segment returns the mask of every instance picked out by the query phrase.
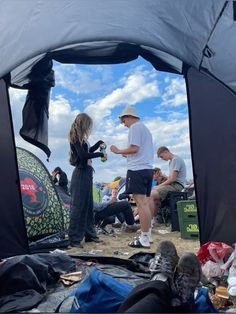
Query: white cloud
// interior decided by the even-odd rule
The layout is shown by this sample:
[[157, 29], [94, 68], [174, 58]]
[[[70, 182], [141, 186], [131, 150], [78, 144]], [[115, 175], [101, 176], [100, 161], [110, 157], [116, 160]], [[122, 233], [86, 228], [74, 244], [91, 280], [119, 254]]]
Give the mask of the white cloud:
[[56, 85], [64, 88], [78, 95], [85, 94], [89, 94], [93, 92], [97, 92], [103, 90], [107, 82], [111, 81], [112, 77], [111, 67], [108, 65], [104, 66], [98, 65], [89, 66], [69, 64], [63, 64], [55, 63], [54, 69], [55, 71]]
[[[188, 178], [192, 178], [192, 172], [187, 111], [179, 110], [181, 104], [186, 109], [186, 100], [185, 85], [182, 79], [161, 75], [165, 85], [164, 92], [160, 91], [160, 83], [157, 79], [157, 72], [145, 66], [127, 66], [127, 71], [120, 77], [111, 72], [111, 67], [100, 66], [88, 68], [86, 73], [72, 64], [57, 68], [56, 86], [53, 93], [54, 97], [50, 102], [49, 111], [49, 147], [52, 151], [51, 160], [47, 163], [45, 154], [40, 150], [19, 137], [18, 132], [22, 125], [21, 118], [26, 92], [15, 89], [10, 90], [13, 118], [17, 145], [27, 149], [40, 158], [50, 172], [57, 166], [61, 166], [67, 173], [70, 179], [73, 169], [68, 162], [69, 145], [67, 137], [70, 126], [76, 115], [81, 111], [85, 111], [94, 118], [94, 129], [90, 139], [91, 145], [101, 139], [107, 143], [108, 160], [103, 163], [100, 158], [92, 160], [95, 170], [94, 181], [110, 181], [119, 175], [126, 176], [126, 159], [118, 155], [112, 154], [109, 150], [110, 145], [114, 144], [120, 147], [126, 147], [128, 130], [117, 120], [117, 109], [122, 106], [141, 104], [142, 109], [145, 105], [146, 114], [142, 114], [142, 120], [149, 128], [153, 135], [155, 151], [161, 145], [167, 145], [172, 151], [185, 159], [188, 171]], [[154, 164], [160, 166], [168, 175], [168, 163], [158, 160], [155, 154]], [[69, 98], [65, 90], [73, 91], [76, 95]], [[85, 100], [79, 101], [79, 96], [88, 93]], [[63, 96], [59, 85], [64, 86]], [[156, 105], [159, 101], [162, 94], [162, 104]], [[98, 89], [99, 95], [91, 92]]]
[[177, 77], [179, 78], [167, 79], [164, 81], [168, 84], [162, 96], [162, 105], [166, 105], [170, 106], [177, 107], [187, 102], [186, 89], [185, 82], [183, 78], [181, 78]]
[[94, 120], [98, 123], [105, 117], [110, 115], [113, 108], [122, 105], [133, 105], [150, 98], [159, 96], [160, 93], [158, 87], [157, 82], [153, 76], [152, 71], [141, 71], [141, 67], [137, 67], [134, 71], [135, 72], [130, 74], [126, 77], [122, 78], [121, 82], [124, 86], [117, 88], [103, 98], [89, 104], [86, 108], [86, 112], [93, 117]]
[[73, 110], [68, 100], [64, 98], [65, 97], [61, 95], [57, 95], [55, 99], [50, 101], [49, 112], [49, 135], [56, 138], [57, 137], [63, 137], [67, 136], [69, 128], [72, 122], [80, 111], [79, 109]]

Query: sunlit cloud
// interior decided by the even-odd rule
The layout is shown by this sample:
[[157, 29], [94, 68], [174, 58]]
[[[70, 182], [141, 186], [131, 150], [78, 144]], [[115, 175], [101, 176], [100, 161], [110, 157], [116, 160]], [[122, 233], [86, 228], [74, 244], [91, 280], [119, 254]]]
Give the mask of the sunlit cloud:
[[[140, 105], [146, 110], [142, 114], [141, 119], [148, 127], [152, 133], [155, 151], [160, 146], [164, 145], [170, 148], [172, 152], [184, 158], [188, 171], [188, 178], [192, 178], [192, 170], [189, 135], [189, 126], [187, 110], [185, 84], [183, 79], [174, 75], [159, 73], [150, 66], [144, 64], [138, 65], [134, 62], [126, 65], [124, 73], [116, 72], [112, 66], [87, 66], [82, 68], [78, 65], [55, 65], [56, 81], [49, 107], [49, 147], [51, 151], [51, 156], [48, 163], [44, 152], [23, 140], [19, 135], [19, 130], [22, 125], [22, 111], [25, 100], [26, 92], [15, 89], [10, 89], [10, 95], [15, 135], [17, 145], [27, 149], [41, 159], [50, 172], [57, 166], [61, 166], [67, 173], [70, 178], [74, 168], [69, 165], [68, 158], [69, 149], [68, 134], [71, 124], [78, 113], [84, 111], [91, 115], [94, 121], [94, 128], [89, 140], [92, 144], [101, 139], [107, 143], [108, 160], [102, 163], [99, 157], [93, 160], [93, 165], [95, 170], [94, 181], [103, 181], [108, 182], [119, 176], [126, 176], [126, 159], [121, 156], [111, 153], [109, 147], [114, 144], [122, 148], [127, 147], [128, 129], [119, 123], [118, 114], [126, 106], [131, 105], [135, 107]], [[160, 166], [167, 175], [168, 173], [168, 163], [158, 159], [155, 153], [154, 158], [154, 165]]]
[[63, 64], [56, 63], [54, 66], [56, 81], [56, 85], [65, 89], [78, 95], [84, 94], [87, 95], [91, 93], [98, 92], [104, 89], [104, 85], [107, 87], [108, 82], [112, 81], [112, 73], [110, 65], [102, 66], [100, 65], [86, 66], [71, 64]]
[[157, 82], [153, 76], [152, 72], [145, 71], [141, 72], [139, 67], [133, 73], [126, 77], [122, 79], [123, 86], [115, 89], [111, 93], [100, 99], [90, 104], [86, 108], [86, 112], [92, 116], [95, 120], [97, 122], [101, 121], [101, 119], [110, 115], [113, 108], [123, 105], [124, 106], [133, 105], [146, 100], [150, 98], [159, 96], [160, 93], [158, 87]]
[[186, 103], [187, 101], [186, 91], [185, 80], [182, 78], [178, 78], [180, 77], [172, 79], [167, 79], [165, 82], [168, 84], [162, 96], [162, 105], [166, 105], [174, 107], [177, 107]]
[[49, 124], [49, 132], [50, 136], [55, 137], [65, 137], [65, 134], [68, 134], [68, 131], [71, 124], [74, 119], [75, 119], [76, 115], [80, 113], [80, 110], [78, 109], [75, 110], [71, 108], [71, 106], [69, 102], [65, 97], [61, 95], [57, 95], [55, 99], [50, 101], [49, 112], [49, 117], [50, 115]]

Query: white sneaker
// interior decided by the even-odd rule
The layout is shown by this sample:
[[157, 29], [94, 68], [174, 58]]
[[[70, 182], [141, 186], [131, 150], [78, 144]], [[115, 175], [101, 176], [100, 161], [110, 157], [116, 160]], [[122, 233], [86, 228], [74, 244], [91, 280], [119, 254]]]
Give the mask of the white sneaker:
[[139, 240], [142, 245], [142, 246], [149, 247], [150, 247], [150, 245], [149, 236], [141, 234], [139, 238]]

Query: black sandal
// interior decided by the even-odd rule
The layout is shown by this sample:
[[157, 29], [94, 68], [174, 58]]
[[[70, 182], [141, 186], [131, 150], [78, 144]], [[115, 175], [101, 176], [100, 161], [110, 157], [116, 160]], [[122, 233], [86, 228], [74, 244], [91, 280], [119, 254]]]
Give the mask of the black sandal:
[[135, 240], [131, 242], [128, 244], [130, 247], [137, 248], [141, 248], [150, 249], [150, 246], [143, 246], [140, 241], [139, 239], [135, 239]]

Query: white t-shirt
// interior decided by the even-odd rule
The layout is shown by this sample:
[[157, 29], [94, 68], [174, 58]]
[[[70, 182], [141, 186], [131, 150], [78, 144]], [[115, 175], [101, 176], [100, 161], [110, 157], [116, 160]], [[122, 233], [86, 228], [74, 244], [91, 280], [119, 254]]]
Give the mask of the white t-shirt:
[[142, 122], [138, 121], [131, 125], [129, 129], [128, 140], [128, 144], [131, 145], [135, 145], [139, 147], [139, 149], [137, 153], [127, 155], [127, 169], [137, 171], [135, 170], [152, 169], [153, 167], [153, 162], [154, 152], [152, 136], [149, 130], [148, 129]]

